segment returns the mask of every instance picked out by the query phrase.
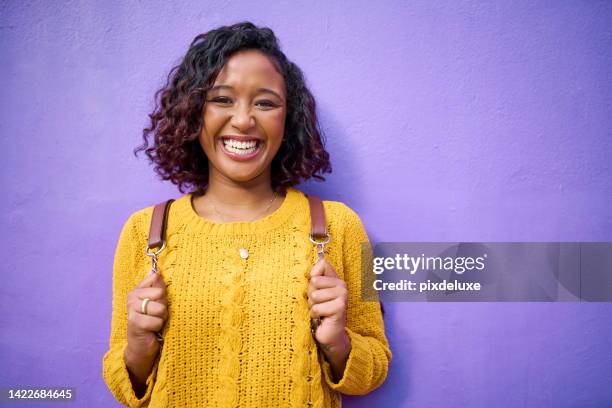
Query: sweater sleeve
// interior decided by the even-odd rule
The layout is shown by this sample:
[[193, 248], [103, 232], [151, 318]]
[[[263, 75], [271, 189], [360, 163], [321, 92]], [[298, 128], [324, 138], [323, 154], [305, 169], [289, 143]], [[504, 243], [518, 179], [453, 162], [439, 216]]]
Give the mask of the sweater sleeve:
[[124, 225], [117, 244], [113, 265], [113, 276], [111, 332], [108, 350], [103, 357], [103, 377], [110, 391], [119, 402], [130, 407], [146, 407], [149, 403], [157, 371], [158, 363], [157, 359], [149, 376], [146, 381], [147, 387], [145, 394], [140, 399], [135, 395], [124, 359], [124, 351], [127, 345], [127, 296], [134, 286], [144, 278], [146, 268], [144, 251], [147, 237], [143, 234], [144, 221], [143, 212], [136, 212], [130, 216]]
[[[333, 390], [350, 395], [360, 395], [369, 393], [381, 385], [387, 376], [388, 366], [392, 356], [384, 329], [384, 323], [379, 301], [361, 301], [361, 274], [362, 262], [366, 263], [371, 262], [371, 249], [367, 234], [359, 217], [353, 210], [345, 206], [344, 233], [342, 248], [342, 258], [344, 273], [344, 279], [347, 285], [348, 291], [347, 321], [345, 330], [351, 341], [351, 349], [342, 378], [338, 382], [334, 382], [330, 364], [323, 358], [323, 370], [325, 381]], [[362, 260], [362, 246], [364, 259]]]

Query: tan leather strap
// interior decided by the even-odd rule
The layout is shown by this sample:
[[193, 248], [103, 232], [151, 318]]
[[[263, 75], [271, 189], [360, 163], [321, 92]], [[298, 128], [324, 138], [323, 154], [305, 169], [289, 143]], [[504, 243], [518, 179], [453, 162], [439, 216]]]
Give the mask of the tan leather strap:
[[320, 198], [315, 196], [307, 196], [309, 204], [311, 219], [311, 230], [309, 238], [312, 243], [316, 245], [317, 249], [317, 255], [319, 260], [324, 259], [324, 248], [329, 242], [331, 237], [329, 235], [326, 228], [326, 223], [324, 207]]
[[[317, 248], [317, 256], [318, 260], [324, 259], [324, 247], [329, 241], [329, 235], [327, 234], [325, 214], [323, 203], [319, 197], [307, 195], [310, 210], [311, 224], [310, 240]], [[311, 333], [316, 343], [316, 330], [321, 324], [322, 318], [310, 318], [310, 325]]]
[[[315, 196], [308, 196], [311, 216], [311, 240], [313, 237], [316, 241], [329, 243], [329, 236], [326, 227], [326, 221], [324, 207], [320, 198]], [[317, 323], [316, 319], [311, 319], [311, 330], [313, 330], [313, 337], [317, 326], [320, 324], [320, 319]], [[318, 258], [321, 260], [324, 256], [322, 248], [318, 252]], [[382, 302], [380, 302], [380, 307], [383, 318], [385, 313]]]
[[148, 248], [151, 249], [164, 247], [165, 232], [170, 205], [175, 199], [170, 199], [166, 201], [158, 204], [154, 207], [148, 239]]
[[311, 219], [311, 236], [318, 240], [325, 240], [327, 236], [325, 213], [323, 204], [320, 198], [316, 196], [307, 196], [309, 203]]

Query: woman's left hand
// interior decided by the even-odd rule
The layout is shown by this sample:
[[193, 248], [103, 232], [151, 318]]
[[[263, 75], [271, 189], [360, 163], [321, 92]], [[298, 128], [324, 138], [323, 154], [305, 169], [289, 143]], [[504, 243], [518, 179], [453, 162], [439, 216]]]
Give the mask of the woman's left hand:
[[350, 340], [345, 330], [348, 293], [346, 283], [338, 277], [333, 267], [325, 259], [321, 259], [313, 266], [307, 292], [311, 318], [322, 318], [321, 323], [315, 333], [315, 337], [318, 343], [326, 350], [335, 349], [340, 352], [345, 350], [348, 355], [347, 345], [350, 349]]

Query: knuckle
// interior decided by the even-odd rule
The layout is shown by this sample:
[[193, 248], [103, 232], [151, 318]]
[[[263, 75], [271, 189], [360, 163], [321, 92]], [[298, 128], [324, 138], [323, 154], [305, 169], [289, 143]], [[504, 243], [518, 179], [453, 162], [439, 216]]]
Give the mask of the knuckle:
[[164, 320], [160, 318], [155, 318], [152, 322], [151, 326], [151, 330], [156, 332], [161, 330], [163, 326]]
[[166, 316], [168, 311], [166, 306], [163, 304], [160, 305], [160, 310], [159, 314], [163, 316]]
[[150, 296], [146, 296], [154, 300], [156, 300], [160, 298], [161, 296], [161, 292], [160, 288], [151, 288], [150, 292]]
[[128, 324], [129, 324], [133, 327], [139, 327], [139, 323], [137, 315], [138, 314], [131, 312], [128, 318]]
[[139, 325], [140, 329], [141, 329], [145, 331], [151, 331], [152, 329], [151, 327], [152, 323], [150, 319], [143, 319], [141, 322], [140, 327]]

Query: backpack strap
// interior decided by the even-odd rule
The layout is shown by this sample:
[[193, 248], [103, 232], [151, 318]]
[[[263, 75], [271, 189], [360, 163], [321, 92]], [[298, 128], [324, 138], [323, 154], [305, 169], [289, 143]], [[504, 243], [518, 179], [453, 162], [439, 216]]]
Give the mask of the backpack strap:
[[165, 246], [165, 233], [170, 205], [174, 202], [174, 199], [170, 199], [154, 206], [148, 240], [148, 250], [152, 250], [155, 248], [159, 248], [159, 253]]
[[316, 196], [307, 196], [310, 208], [311, 224], [310, 241], [317, 246], [318, 259], [324, 259], [324, 253], [323, 251], [325, 246], [329, 242], [331, 238], [327, 231], [326, 224], [325, 212], [323, 204], [320, 198]]
[[[149, 232], [148, 243], [146, 250], [146, 255], [150, 257], [152, 262], [151, 273], [159, 273], [157, 262], [158, 262], [157, 256], [165, 247], [165, 233], [170, 205], [171, 205], [174, 199], [170, 199], [166, 201], [155, 205], [151, 220], [151, 224]], [[163, 329], [156, 333], [156, 338], [159, 343], [163, 345], [164, 338], [162, 333]], [[155, 251], [154, 248], [160, 248]]]
[[[328, 233], [326, 227], [326, 221], [324, 207], [320, 198], [315, 196], [307, 196], [309, 202], [311, 218], [311, 227], [310, 240], [318, 246], [318, 258], [321, 259], [324, 257], [323, 249], [326, 244], [329, 243], [331, 237]], [[382, 302], [380, 302], [380, 307], [383, 318], [385, 313]], [[311, 329], [313, 324], [311, 323]], [[316, 331], [316, 326], [314, 328]]]
[[323, 204], [320, 198], [316, 196], [308, 196], [308, 198], [312, 223], [311, 228], [311, 237], [318, 239], [325, 239], [327, 236], [325, 213], [324, 209]]

